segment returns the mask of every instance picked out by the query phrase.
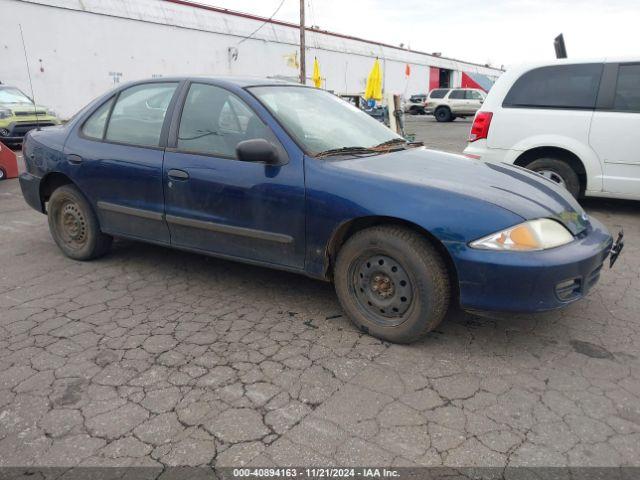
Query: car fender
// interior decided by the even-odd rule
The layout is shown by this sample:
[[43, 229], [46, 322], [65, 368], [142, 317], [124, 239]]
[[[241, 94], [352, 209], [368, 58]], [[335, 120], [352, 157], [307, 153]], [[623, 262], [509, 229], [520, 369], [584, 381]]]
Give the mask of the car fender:
[[[378, 178], [334, 168], [319, 161], [307, 159], [306, 164], [307, 200], [307, 222], [306, 229], [307, 249], [305, 269], [310, 276], [326, 279], [331, 263], [331, 253], [340, 249], [335, 246], [335, 237], [347, 223], [360, 220], [375, 219], [381, 223], [402, 223], [415, 226], [426, 232], [446, 249], [454, 262], [458, 253], [466, 248], [469, 241], [522, 222], [522, 217], [500, 206], [451, 191]], [[465, 236], [461, 235], [460, 230], [465, 230]]]

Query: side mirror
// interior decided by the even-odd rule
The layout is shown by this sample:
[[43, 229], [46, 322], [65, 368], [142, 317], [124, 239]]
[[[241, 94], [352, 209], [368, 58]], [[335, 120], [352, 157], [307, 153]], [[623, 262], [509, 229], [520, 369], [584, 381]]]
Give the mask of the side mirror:
[[265, 139], [259, 138], [239, 142], [236, 147], [236, 155], [239, 160], [249, 162], [261, 162], [270, 165], [276, 165], [280, 163], [279, 155], [275, 147]]

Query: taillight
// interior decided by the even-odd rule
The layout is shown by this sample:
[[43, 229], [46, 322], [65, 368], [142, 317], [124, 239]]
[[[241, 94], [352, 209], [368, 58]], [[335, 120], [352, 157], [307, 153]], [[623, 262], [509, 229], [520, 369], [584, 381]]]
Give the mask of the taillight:
[[492, 117], [492, 112], [478, 112], [475, 117], [473, 124], [470, 131], [469, 142], [473, 142], [480, 139], [486, 139], [488, 136], [489, 128], [491, 123]]

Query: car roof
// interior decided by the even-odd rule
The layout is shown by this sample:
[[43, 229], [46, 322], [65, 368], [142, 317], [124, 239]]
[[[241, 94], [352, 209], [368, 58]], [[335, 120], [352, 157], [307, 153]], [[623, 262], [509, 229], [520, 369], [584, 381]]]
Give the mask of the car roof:
[[274, 86], [272, 85], [304, 86], [296, 82], [287, 79], [244, 76], [219, 76], [194, 75], [190, 76], [176, 76], [149, 78], [132, 81], [123, 84], [123, 86], [128, 86], [147, 83], [162, 82], [199, 81], [203, 81], [215, 83], [233, 84], [242, 88], [256, 86]]
[[517, 64], [510, 66], [506, 69], [507, 72], [511, 71], [524, 73], [535, 68], [558, 65], [570, 65], [596, 63], [635, 63], [640, 62], [640, 57], [599, 57], [597, 58], [592, 58], [574, 59], [570, 58], [560, 59], [555, 59], [540, 61]]

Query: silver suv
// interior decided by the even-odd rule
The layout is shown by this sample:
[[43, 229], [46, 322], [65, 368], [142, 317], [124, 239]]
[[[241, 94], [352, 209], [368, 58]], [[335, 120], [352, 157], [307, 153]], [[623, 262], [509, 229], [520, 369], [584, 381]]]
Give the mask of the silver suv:
[[474, 115], [480, 108], [486, 97], [486, 93], [481, 89], [460, 88], [456, 89], [435, 89], [430, 91], [425, 103], [425, 112], [430, 115], [434, 115], [438, 122], [449, 122], [455, 120], [455, 118], [463, 118]]

